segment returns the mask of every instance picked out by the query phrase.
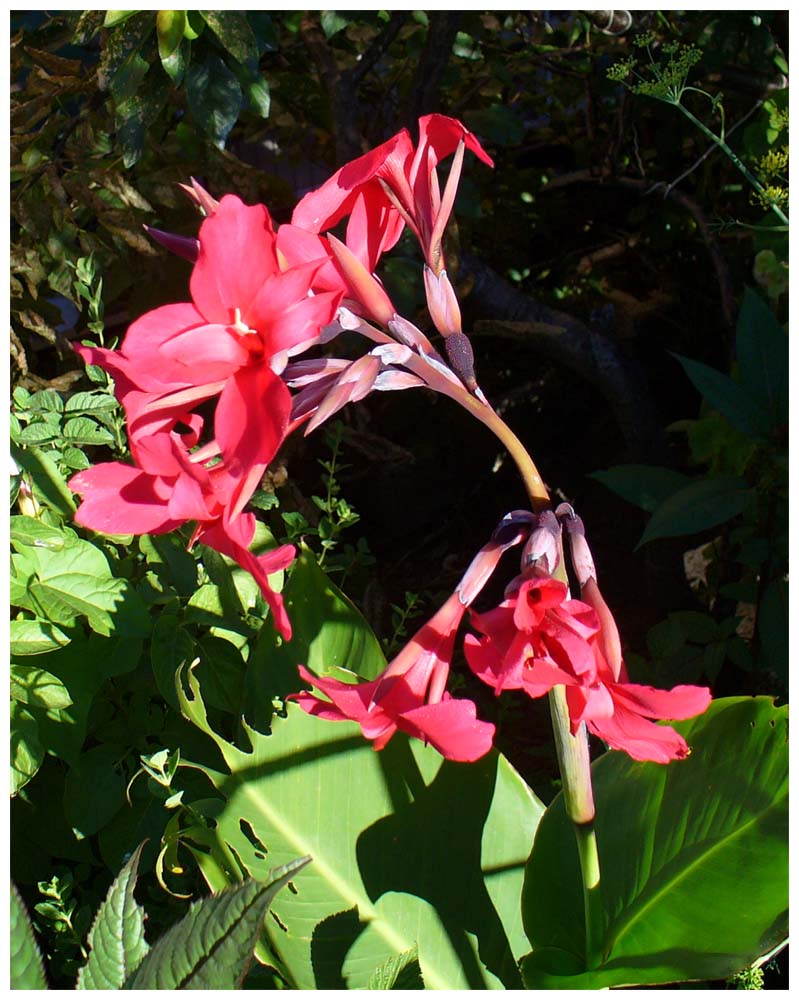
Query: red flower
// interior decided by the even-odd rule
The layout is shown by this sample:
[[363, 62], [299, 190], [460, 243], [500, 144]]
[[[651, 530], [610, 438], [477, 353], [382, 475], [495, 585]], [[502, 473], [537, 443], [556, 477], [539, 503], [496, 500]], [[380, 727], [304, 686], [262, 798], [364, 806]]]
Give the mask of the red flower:
[[298, 667], [303, 681], [314, 686], [331, 700], [325, 700], [307, 691], [291, 695], [307, 713], [332, 721], [353, 721], [359, 724], [366, 738], [374, 741], [374, 749], [382, 749], [398, 729], [433, 745], [443, 756], [456, 761], [473, 761], [484, 755], [492, 746], [494, 726], [477, 719], [475, 705], [471, 701], [452, 698], [444, 691], [456, 633], [465, 609], [456, 591], [433, 618], [423, 626], [376, 680], [358, 684], [350, 684], [331, 678], [316, 678], [303, 667]]
[[200, 227], [200, 253], [191, 278], [192, 302], [169, 305], [151, 311], [132, 324], [118, 353], [88, 348], [79, 349], [86, 360], [123, 375], [131, 402], [136, 399], [136, 413], [128, 413], [131, 444], [153, 432], [153, 423], [174, 417], [192, 406], [218, 395], [214, 424], [215, 437], [229, 474], [239, 482], [231, 498], [231, 516], [241, 511], [283, 439], [290, 419], [291, 395], [279, 375], [291, 355], [317, 341], [322, 327], [332, 321], [342, 293], [309, 294], [319, 261], [282, 271], [269, 213], [264, 206], [246, 207], [239, 198], [228, 194]]
[[187, 449], [197, 442], [195, 431], [183, 436], [172, 430], [153, 436], [140, 446], [137, 457], [141, 468], [117, 462], [101, 464], [73, 475], [68, 486], [84, 498], [75, 516], [76, 522], [93, 530], [109, 534], [159, 534], [171, 531], [189, 521], [198, 522], [190, 544], [199, 541], [232, 558], [254, 577], [272, 611], [276, 627], [287, 640], [292, 634], [281, 596], [272, 590], [267, 577], [287, 567], [295, 556], [294, 546], [281, 546], [261, 556], [256, 556], [248, 550], [255, 531], [255, 517], [251, 514], [230, 515], [230, 500], [238, 485], [221, 464], [209, 468], [192, 461]]
[[683, 738], [671, 728], [657, 725], [654, 720], [690, 718], [705, 711], [712, 699], [708, 688], [681, 685], [668, 692], [627, 682], [623, 667], [617, 674], [606, 661], [601, 619], [588, 603], [567, 599], [567, 586], [548, 577], [534, 577], [522, 580], [499, 607], [482, 615], [472, 613], [471, 621], [482, 637], [466, 636], [465, 645], [466, 658], [473, 672], [498, 693], [505, 689], [522, 689], [533, 698], [543, 695], [556, 685], [564, 685], [573, 734], [582, 723], [614, 749], [623, 750], [635, 759], [662, 762], [685, 757], [690, 752]]
[[319, 188], [306, 195], [297, 205], [292, 217], [292, 224], [312, 233], [323, 233], [349, 214], [346, 245], [372, 271], [380, 255], [395, 245], [406, 222], [419, 240], [429, 265], [437, 274], [441, 268], [440, 240], [453, 205], [460, 167], [460, 159], [453, 167], [445, 193], [441, 195], [435, 171], [437, 164], [459, 148], [461, 142], [490, 167], [493, 163], [476, 138], [457, 120], [435, 113], [419, 120], [419, 144], [415, 149], [409, 133], [405, 129], [375, 149], [344, 166]]

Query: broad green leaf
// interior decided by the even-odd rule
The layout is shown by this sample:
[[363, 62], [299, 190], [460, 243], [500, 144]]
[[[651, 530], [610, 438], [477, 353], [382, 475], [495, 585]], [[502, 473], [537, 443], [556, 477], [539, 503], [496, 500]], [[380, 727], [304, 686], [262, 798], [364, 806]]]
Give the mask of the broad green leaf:
[[370, 977], [366, 989], [371, 990], [412, 989], [425, 989], [424, 983], [419, 965], [417, 950], [412, 950], [392, 957], [378, 967]]
[[143, 845], [139, 845], [112, 884], [104, 901], [98, 911], [88, 937], [88, 943], [91, 950], [87, 962], [80, 970], [75, 989], [94, 989], [120, 990], [148, 953], [148, 946], [144, 936], [145, 912], [136, 902], [133, 894], [136, 882]]
[[25, 427], [16, 435], [16, 439], [19, 443], [24, 445], [33, 446], [50, 443], [60, 439], [61, 433], [60, 428], [49, 423], [39, 422], [29, 424]]
[[225, 50], [239, 62], [253, 69], [257, 66], [258, 58], [258, 50], [255, 36], [248, 22], [246, 11], [217, 11], [203, 10], [199, 12], [201, 16], [211, 29]]
[[626, 500], [649, 512], [653, 511], [670, 496], [692, 481], [688, 476], [669, 468], [654, 466], [629, 464], [617, 466], [592, 473], [589, 478], [595, 479]]
[[197, 588], [197, 566], [194, 556], [186, 551], [185, 545], [173, 535], [162, 535], [148, 536], [139, 537], [139, 548], [146, 559], [149, 567], [153, 568], [166, 584], [173, 587], [182, 596], [190, 597]]
[[374, 679], [385, 666], [385, 658], [377, 638], [357, 608], [340, 592], [319, 567], [312, 552], [304, 546], [291, 568], [282, 594], [293, 629], [292, 640], [277, 645], [275, 632], [270, 620], [266, 622], [250, 654], [246, 672], [243, 713], [257, 729], [267, 729], [271, 716], [273, 699], [297, 691], [301, 685], [296, 667], [300, 663], [321, 677], [330, 673], [332, 668], [345, 667], [366, 679]]
[[28, 913], [16, 887], [12, 881], [10, 904], [10, 939], [9, 962], [10, 986], [12, 990], [44, 990], [48, 988], [44, 973], [41, 954], [37, 945]]
[[70, 520], [76, 509], [72, 495], [53, 461], [44, 453], [34, 447], [22, 448], [11, 442], [12, 456], [18, 467], [25, 470], [31, 477], [37, 498], [42, 498], [53, 510]]
[[188, 632], [180, 626], [178, 616], [170, 614], [164, 614], [159, 616], [153, 630], [150, 651], [151, 665], [158, 689], [165, 700], [175, 709], [179, 709], [175, 685], [175, 679], [178, 669], [192, 661], [195, 655], [195, 644]]
[[182, 42], [187, 19], [185, 10], [158, 10], [156, 21], [159, 55], [162, 61], [172, 55]]
[[164, 934], [125, 984], [124, 989], [240, 989], [252, 959], [254, 948], [263, 925], [264, 915], [278, 891], [312, 859], [303, 857], [273, 869], [263, 882], [248, 880], [218, 894], [193, 903], [186, 917]]
[[525, 879], [523, 906], [526, 931], [534, 950], [523, 963], [524, 980], [529, 989], [591, 989], [726, 978], [772, 950], [787, 936], [788, 876], [788, 774], [787, 707], [776, 708], [769, 698], [726, 698], [714, 701], [704, 715], [676, 725], [693, 749], [690, 758], [667, 765], [635, 762], [620, 752], [607, 752], [592, 766], [604, 921], [596, 967], [586, 971], [582, 892], [574, 834], [559, 795], [540, 823]]
[[[510, 943], [519, 924], [520, 877], [542, 806], [505, 760], [493, 751], [472, 766], [443, 761], [435, 750], [398, 734], [377, 754], [353, 723], [330, 723], [307, 715], [290, 702], [285, 716], [274, 716], [270, 737], [242, 725], [252, 751], [241, 751], [215, 733], [210, 726], [194, 674], [187, 672], [191, 696], [180, 690], [182, 712], [216, 743], [226, 764], [224, 774], [201, 766], [224, 799], [191, 804], [214, 823], [214, 838], [227, 846], [252, 877], [264, 877], [269, 865], [308, 852], [315, 865], [296, 893], [284, 894], [275, 906], [276, 921], [267, 921], [268, 946], [280, 957], [280, 966], [296, 989], [366, 988], [373, 971], [392, 957], [417, 948], [425, 985], [431, 989], [500, 989], [520, 986], [515, 960], [528, 947], [525, 941], [515, 956]], [[196, 835], [202, 845], [208, 829], [198, 825]]]
[[149, 634], [150, 619], [141, 599], [128, 581], [113, 576], [104, 553], [94, 544], [74, 536], [65, 536], [65, 545], [58, 551], [35, 544], [18, 546], [34, 568], [34, 577], [28, 585], [28, 591], [43, 615], [56, 624], [73, 626], [79, 616], [85, 616], [91, 628], [101, 635], [119, 634], [140, 638]]
[[70, 642], [70, 637], [54, 625], [46, 621], [25, 619], [12, 621], [10, 625], [10, 651], [13, 656], [29, 656], [34, 655], [65, 646]]
[[16, 795], [37, 773], [44, 759], [45, 750], [40, 740], [37, 722], [33, 715], [17, 701], [12, 701], [10, 709], [10, 728], [11, 738], [10, 757], [11, 779], [11, 796]]
[[755, 497], [746, 480], [730, 476], [716, 476], [693, 481], [669, 497], [656, 508], [639, 541], [638, 547], [654, 539], [695, 534], [728, 521], [746, 509]]
[[223, 149], [228, 135], [238, 119], [243, 103], [243, 96], [240, 85], [234, 74], [218, 56], [210, 56], [201, 64], [194, 63], [186, 70], [185, 81], [187, 101], [194, 120], [219, 149]]
[[741, 382], [768, 413], [772, 427], [787, 422], [788, 380], [788, 338], [770, 308], [756, 292], [747, 287], [738, 317], [736, 343]]
[[694, 385], [713, 409], [717, 410], [735, 427], [750, 436], [761, 438], [767, 436], [770, 426], [769, 414], [747, 390], [728, 376], [708, 366], [675, 353], [677, 359]]
[[46, 709], [60, 709], [69, 707], [72, 703], [69, 693], [61, 680], [31, 661], [16, 662], [11, 661], [11, 694], [14, 699], [25, 704], [37, 706]]
[[10, 517], [10, 538], [13, 544], [29, 545], [57, 550], [61, 549], [69, 538], [76, 537], [74, 532], [67, 528], [55, 528], [33, 517], [18, 515]]
[[118, 749], [105, 745], [99, 745], [81, 755], [75, 766], [71, 767], [65, 779], [64, 804], [65, 813], [77, 839], [83, 839], [96, 833], [105, 826], [123, 805], [126, 784], [119, 768], [119, 761], [123, 755]]

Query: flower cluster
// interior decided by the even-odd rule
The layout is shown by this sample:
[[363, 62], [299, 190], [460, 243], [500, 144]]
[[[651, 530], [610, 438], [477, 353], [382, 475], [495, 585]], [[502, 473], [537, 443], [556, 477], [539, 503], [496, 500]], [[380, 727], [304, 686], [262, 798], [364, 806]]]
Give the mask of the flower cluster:
[[[347, 403], [374, 391], [426, 385], [452, 395], [466, 391], [462, 379], [447, 366], [422, 332], [398, 315], [374, 272], [381, 254], [395, 244], [406, 224], [417, 234], [429, 262], [441, 257], [441, 239], [453, 201], [465, 147], [491, 163], [477, 141], [459, 122], [436, 114], [421, 119], [418, 147], [405, 129], [379, 148], [339, 170], [324, 186], [301, 199], [290, 223], [275, 228], [265, 205], [247, 206], [234, 194], [215, 200], [196, 181], [184, 188], [206, 216], [196, 239], [149, 229], [151, 237], [193, 263], [190, 285], [191, 301], [159, 307], [132, 323], [119, 350], [84, 345], [76, 348], [87, 363], [100, 366], [114, 377], [116, 393], [125, 410], [133, 465], [111, 462], [77, 473], [69, 487], [84, 498], [75, 519], [88, 528], [114, 534], [162, 533], [194, 521], [193, 542], [200, 541], [229, 556], [253, 574], [271, 608], [280, 633], [290, 638], [291, 626], [279, 595], [273, 592], [267, 577], [291, 563], [295, 550], [286, 544], [260, 558], [247, 551], [255, 530], [255, 517], [243, 510], [288, 433], [305, 422], [311, 431]], [[355, 362], [330, 357], [294, 360], [299, 354], [345, 330], [357, 330], [377, 346]], [[442, 197], [437, 180], [436, 165], [454, 152], [457, 159]], [[348, 215], [345, 243], [324, 232]]]
[[[426, 740], [452, 760], [474, 760], [489, 749], [493, 727], [477, 721], [471, 701], [448, 699], [443, 692], [460, 620], [497, 566], [501, 552], [525, 539], [521, 573], [511, 581], [499, 606], [482, 614], [470, 611], [471, 625], [477, 634], [467, 634], [464, 641], [465, 657], [473, 673], [495, 691], [520, 690], [535, 699], [561, 684], [565, 689], [572, 734], [583, 724], [612, 748], [625, 751], [634, 759], [664, 763], [687, 756], [689, 749], [677, 731], [654, 720], [682, 720], [703, 713], [712, 699], [707, 688], [684, 685], [667, 691], [629, 682], [622, 658], [618, 630], [600, 592], [581, 521], [567, 504], [554, 513], [549, 510], [538, 516], [518, 511], [508, 515], [471, 565], [454, 594], [375, 681], [352, 685], [335, 680], [314, 678], [302, 667], [301, 676], [328, 697], [329, 702], [307, 692], [293, 696], [306, 711], [327, 719], [356, 721], [378, 749], [399, 729]], [[552, 575], [560, 564], [562, 524], [569, 535], [573, 568], [580, 582], [582, 599], [570, 599], [567, 585]]]

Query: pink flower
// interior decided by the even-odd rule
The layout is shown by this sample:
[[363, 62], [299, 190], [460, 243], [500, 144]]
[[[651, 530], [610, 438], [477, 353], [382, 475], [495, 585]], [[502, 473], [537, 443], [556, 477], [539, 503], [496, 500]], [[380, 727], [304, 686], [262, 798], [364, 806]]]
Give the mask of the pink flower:
[[[321, 233], [333, 227], [342, 218], [349, 214], [346, 243], [356, 256], [373, 270], [380, 255], [395, 245], [406, 222], [418, 238], [430, 267], [438, 274], [442, 267], [440, 242], [454, 201], [464, 148], [468, 148], [490, 167], [493, 163], [476, 138], [457, 120], [433, 113], [419, 120], [419, 144], [415, 149], [407, 129], [402, 131], [375, 149], [344, 166], [319, 188], [305, 196], [296, 207], [292, 217], [292, 224], [312, 233]], [[458, 151], [443, 197], [440, 192], [435, 169], [440, 160]]]
[[188, 449], [196, 443], [195, 431], [183, 436], [172, 430], [165, 430], [140, 445], [137, 457], [141, 467], [115, 462], [103, 463], [75, 474], [68, 483], [70, 489], [84, 497], [75, 517], [76, 522], [90, 529], [108, 534], [161, 534], [179, 527], [188, 521], [198, 522], [190, 544], [200, 541], [233, 559], [254, 577], [272, 611], [276, 627], [287, 640], [292, 634], [281, 596], [272, 590], [267, 577], [287, 567], [295, 556], [294, 546], [281, 546], [261, 556], [256, 556], [247, 549], [255, 532], [255, 517], [251, 514], [230, 515], [230, 499], [238, 485], [221, 464], [207, 468], [191, 459]]
[[456, 761], [473, 761], [484, 755], [492, 746], [494, 726], [476, 719], [475, 703], [462, 699], [454, 699], [444, 690], [457, 629], [465, 609], [456, 591], [432, 619], [423, 626], [376, 680], [358, 684], [349, 684], [330, 678], [316, 678], [303, 667], [299, 667], [301, 679], [322, 692], [330, 700], [325, 700], [307, 691], [290, 696], [308, 713], [332, 721], [354, 721], [359, 724], [365, 737], [373, 741], [375, 749], [382, 749], [398, 729], [433, 745], [443, 756]]
[[670, 727], [658, 726], [654, 720], [690, 718], [705, 711], [712, 699], [708, 688], [681, 685], [668, 692], [627, 682], [623, 668], [617, 673], [610, 667], [604, 653], [601, 619], [589, 604], [568, 598], [567, 586], [549, 577], [532, 577], [519, 581], [499, 607], [484, 614], [471, 614], [471, 621], [481, 637], [466, 635], [465, 644], [466, 659], [474, 673], [499, 693], [506, 689], [522, 689], [531, 697], [540, 697], [556, 685], [564, 685], [573, 734], [582, 723], [614, 749], [623, 750], [635, 759], [664, 763], [687, 756], [689, 750], [683, 738]]

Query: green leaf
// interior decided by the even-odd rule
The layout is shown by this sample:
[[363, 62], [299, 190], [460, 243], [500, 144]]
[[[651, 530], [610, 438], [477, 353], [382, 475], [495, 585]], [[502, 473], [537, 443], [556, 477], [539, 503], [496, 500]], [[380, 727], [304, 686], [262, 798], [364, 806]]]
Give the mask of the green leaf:
[[35, 775], [43, 762], [45, 751], [39, 737], [37, 722], [33, 715], [17, 701], [11, 701], [10, 713], [11, 746], [10, 751], [11, 781], [11, 796], [16, 795]]
[[86, 726], [93, 699], [108, 678], [129, 672], [138, 664], [141, 653], [141, 641], [128, 638], [112, 639], [93, 634], [87, 639], [76, 638], [66, 647], [37, 657], [37, 665], [60, 679], [66, 688], [72, 704], [65, 708], [44, 710], [30, 705], [31, 713], [35, 716], [41, 739], [49, 751], [72, 765], [77, 765], [80, 751], [86, 736]]
[[195, 646], [193, 640], [186, 630], [180, 627], [178, 616], [164, 613], [158, 619], [153, 630], [150, 651], [151, 665], [158, 689], [166, 701], [175, 709], [179, 709], [175, 685], [175, 678], [178, 670], [192, 661], [195, 654]]
[[187, 21], [186, 10], [159, 10], [156, 19], [156, 25], [159, 55], [162, 61], [169, 58], [179, 47], [183, 39]]
[[411, 989], [425, 989], [424, 983], [419, 964], [417, 950], [413, 949], [396, 956], [393, 956], [376, 969], [370, 977], [365, 989], [372, 990]]
[[522, 965], [528, 989], [591, 989], [726, 978], [769, 952], [787, 936], [788, 876], [788, 776], [787, 707], [776, 708], [769, 698], [726, 698], [714, 701], [704, 715], [675, 726], [693, 747], [690, 758], [667, 765], [635, 762], [620, 752], [607, 752], [592, 766], [604, 920], [597, 967], [586, 971], [582, 891], [574, 835], [559, 794], [541, 821], [526, 873], [523, 901], [525, 927], [534, 950]]
[[12, 621], [10, 625], [10, 651], [13, 656], [29, 656], [34, 655], [67, 645], [70, 641], [70, 637], [51, 623], [45, 621], [25, 619]]
[[228, 135], [238, 119], [243, 103], [243, 95], [237, 78], [218, 56], [209, 56], [203, 64], [192, 64], [187, 71], [185, 80], [187, 101], [194, 120], [219, 149], [223, 149]]
[[22, 663], [11, 661], [11, 694], [14, 699], [25, 704], [37, 706], [46, 709], [60, 709], [69, 707], [73, 702], [62, 681], [47, 671], [28, 661]]
[[252, 958], [255, 945], [263, 924], [264, 916], [278, 890], [311, 861], [311, 857], [303, 857], [273, 869], [263, 883], [250, 880], [192, 904], [188, 914], [160, 938], [133, 975], [125, 983], [124, 989], [240, 989]]
[[326, 38], [329, 39], [348, 26], [350, 20], [336, 11], [320, 11], [320, 23]]
[[85, 616], [91, 628], [101, 635], [119, 634], [134, 637], [148, 636], [150, 629], [149, 615], [139, 596], [128, 581], [113, 576], [104, 553], [94, 544], [76, 537], [64, 535], [65, 543], [59, 551], [37, 546], [19, 546], [33, 571], [33, 578], [28, 584], [28, 591], [45, 617], [55, 624], [73, 626], [79, 616]]
[[88, 960], [79, 972], [76, 989], [99, 989], [116, 990], [121, 989], [149, 951], [144, 935], [145, 912], [135, 901], [134, 892], [143, 843], [133, 853], [112, 884], [106, 897], [98, 911], [88, 937], [88, 943], [91, 949]]
[[19, 468], [23, 469], [31, 476], [35, 495], [42, 498], [50, 507], [69, 520], [77, 509], [71, 493], [53, 461], [41, 451], [33, 447], [21, 448], [12, 442], [11, 447], [12, 456]]
[[100, 745], [81, 755], [76, 765], [70, 768], [65, 780], [64, 805], [66, 816], [78, 840], [93, 835], [103, 828], [123, 805], [126, 783], [118, 768], [121, 753], [112, 747]]
[[768, 305], [750, 288], [746, 288], [738, 319], [736, 337], [736, 347], [742, 384], [760, 404], [770, 418], [770, 428], [788, 422], [788, 338]]
[[750, 436], [761, 438], [768, 434], [770, 422], [768, 414], [754, 397], [744, 388], [728, 376], [708, 366], [678, 354], [674, 354], [690, 379], [712, 408], [717, 410], [735, 427]]
[[113, 444], [114, 438], [110, 431], [100, 426], [93, 420], [88, 417], [80, 416], [67, 420], [64, 425], [62, 433], [65, 441], [82, 444]]
[[10, 904], [10, 941], [9, 962], [10, 986], [12, 990], [44, 990], [48, 988], [44, 973], [41, 954], [37, 945], [28, 913], [16, 887], [12, 881]]
[[[375, 752], [354, 724], [329, 722], [307, 715], [290, 702], [286, 717], [274, 717], [270, 737], [242, 725], [252, 751], [241, 751], [215, 733], [209, 724], [196, 679], [190, 670], [186, 675], [192, 696], [181, 691], [181, 711], [216, 743], [226, 764], [224, 773], [202, 768], [224, 799], [191, 804], [214, 824], [213, 839], [226, 846], [252, 877], [263, 877], [269, 865], [306, 852], [314, 857], [313, 874], [294, 893], [282, 895], [266, 928], [269, 945], [279, 957], [293, 989], [366, 988], [373, 971], [395, 955], [417, 948], [424, 981], [429, 989], [509, 988], [520, 986], [515, 960], [528, 946], [520, 931], [520, 877], [542, 806], [508, 763], [493, 751], [471, 766], [444, 761], [435, 750], [398, 733], [380, 753]], [[186, 843], [207, 841], [207, 827], [186, 831]], [[207, 854], [200, 849], [195, 854], [203, 867]], [[219, 878], [220, 869], [215, 861], [212, 878]], [[523, 942], [514, 955], [511, 941]]]
[[729, 476], [716, 476], [694, 481], [670, 496], [656, 508], [639, 542], [638, 547], [654, 539], [695, 534], [730, 520], [747, 508], [754, 498], [754, 494], [745, 479]]
[[80, 391], [71, 396], [67, 401], [64, 409], [64, 413], [77, 413], [81, 414], [94, 413], [117, 410], [120, 406], [116, 399], [106, 393], [102, 393], [86, 391]]
[[258, 60], [258, 49], [255, 36], [247, 20], [246, 11], [217, 11], [203, 10], [199, 12], [225, 50], [240, 63], [255, 70]]
[[133, 166], [142, 155], [147, 131], [159, 116], [166, 102], [169, 91], [169, 81], [160, 74], [149, 73], [136, 93], [117, 105], [115, 112], [116, 140], [123, 153], [123, 162], [126, 168]]
[[626, 500], [647, 511], [652, 512], [671, 495], [691, 481], [689, 477], [672, 469], [655, 466], [629, 464], [616, 466], [590, 474], [589, 478], [595, 479]]
[[771, 670], [787, 684], [788, 680], [789, 650], [789, 624], [788, 581], [780, 578], [771, 581], [767, 587], [758, 608], [757, 615], [757, 630], [766, 667]]
[[106, 12], [103, 24], [104, 27], [109, 28], [120, 24], [138, 12], [134, 10], [125, 11], [123, 10], [110, 10]]

